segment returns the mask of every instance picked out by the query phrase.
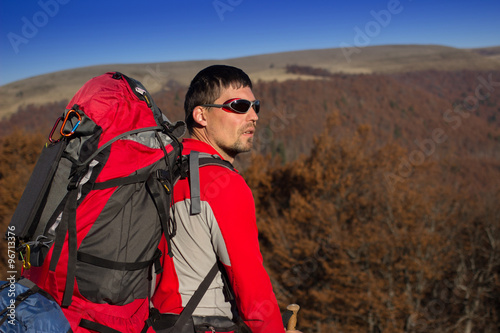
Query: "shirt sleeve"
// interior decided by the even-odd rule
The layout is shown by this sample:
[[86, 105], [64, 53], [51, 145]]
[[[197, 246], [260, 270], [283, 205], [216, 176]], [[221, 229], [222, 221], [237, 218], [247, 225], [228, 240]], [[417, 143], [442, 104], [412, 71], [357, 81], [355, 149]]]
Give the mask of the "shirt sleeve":
[[234, 292], [236, 302], [240, 316], [253, 332], [283, 333], [284, 329], [279, 307], [268, 275], [263, 265], [263, 259], [259, 247], [254, 200], [248, 185], [240, 175], [231, 171], [212, 179], [211, 183], [206, 187], [205, 199], [209, 202], [215, 217], [223, 239], [222, 244], [214, 244], [214, 248], [219, 257], [226, 257], [230, 260], [222, 260], [225, 267]]

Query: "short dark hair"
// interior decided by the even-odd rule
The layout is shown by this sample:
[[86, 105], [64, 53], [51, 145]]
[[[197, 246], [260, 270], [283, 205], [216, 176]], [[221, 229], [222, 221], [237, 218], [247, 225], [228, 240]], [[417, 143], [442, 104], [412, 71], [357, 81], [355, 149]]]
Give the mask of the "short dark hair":
[[185, 113], [185, 121], [190, 134], [195, 124], [192, 114], [195, 107], [204, 104], [212, 104], [220, 97], [222, 89], [226, 89], [230, 87], [237, 89], [244, 87], [248, 87], [252, 88], [252, 84], [250, 79], [244, 71], [236, 67], [224, 65], [212, 65], [200, 71], [193, 79], [186, 94], [184, 105]]

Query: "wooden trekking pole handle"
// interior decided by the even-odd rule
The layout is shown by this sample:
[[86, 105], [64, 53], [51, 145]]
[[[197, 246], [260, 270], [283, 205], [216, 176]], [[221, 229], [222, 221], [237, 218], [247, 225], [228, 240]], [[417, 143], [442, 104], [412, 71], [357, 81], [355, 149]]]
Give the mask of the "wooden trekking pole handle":
[[292, 315], [289, 320], [287, 326], [287, 330], [296, 330], [295, 325], [296, 327], [297, 321], [297, 312], [299, 311], [300, 307], [299, 305], [295, 304], [290, 304], [287, 306], [287, 310], [292, 311]]

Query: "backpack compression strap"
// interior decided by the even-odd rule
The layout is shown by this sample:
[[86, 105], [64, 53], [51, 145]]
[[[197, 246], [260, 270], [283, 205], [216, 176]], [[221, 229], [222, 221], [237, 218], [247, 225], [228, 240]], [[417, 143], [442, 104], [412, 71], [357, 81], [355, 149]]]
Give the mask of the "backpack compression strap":
[[71, 305], [74, 283], [77, 255], [77, 240], [76, 217], [78, 190], [78, 184], [80, 177], [79, 173], [76, 173], [68, 186], [67, 198], [65, 198], [65, 206], [61, 221], [57, 229], [52, 258], [50, 263], [49, 270], [55, 272], [56, 267], [63, 247], [66, 233], [68, 233], [68, 257], [66, 283], [63, 299], [61, 303], [62, 308]]

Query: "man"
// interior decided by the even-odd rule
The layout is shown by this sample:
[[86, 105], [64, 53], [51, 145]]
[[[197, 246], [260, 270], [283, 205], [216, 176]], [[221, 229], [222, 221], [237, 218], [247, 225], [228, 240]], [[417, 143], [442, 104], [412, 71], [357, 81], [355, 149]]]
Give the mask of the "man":
[[[220, 166], [206, 166], [199, 169], [201, 213], [194, 215], [190, 213], [191, 197], [189, 179], [180, 179], [174, 188], [173, 210], [177, 226], [176, 236], [172, 238], [173, 258], [163, 256], [164, 272], [159, 276], [156, 290], [152, 300], [155, 307], [162, 313], [180, 313], [203, 279], [218, 260], [222, 267], [193, 314], [195, 324], [206, 323], [225, 333], [240, 318], [253, 332], [280, 333], [284, 332], [281, 316], [268, 274], [265, 270], [259, 247], [253, 196], [245, 181], [236, 171]], [[231, 66], [215, 65], [201, 70], [193, 79], [186, 95], [185, 106], [186, 122], [191, 138], [183, 140], [183, 156], [195, 151], [217, 156], [232, 163], [238, 153], [250, 151], [253, 144], [260, 105], [252, 93], [252, 84], [249, 78], [242, 70]], [[234, 301], [230, 300], [224, 289], [224, 275], [234, 296]], [[166, 244], [163, 239], [160, 248], [166, 254]]]

